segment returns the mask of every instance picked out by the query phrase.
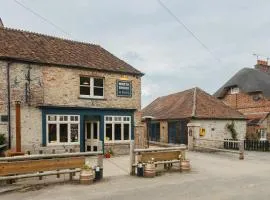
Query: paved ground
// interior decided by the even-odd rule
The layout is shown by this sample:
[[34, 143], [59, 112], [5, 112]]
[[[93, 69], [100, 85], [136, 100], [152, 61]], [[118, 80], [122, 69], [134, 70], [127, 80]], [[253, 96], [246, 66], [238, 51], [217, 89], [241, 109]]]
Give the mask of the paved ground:
[[72, 199], [113, 199], [117, 200], [136, 199], [198, 199], [202, 200], [217, 199], [221, 200], [230, 199], [260, 200], [269, 199], [270, 193], [270, 153], [264, 153], [248, 152], [244, 161], [239, 161], [236, 155], [221, 154], [201, 153], [194, 152], [187, 154], [192, 162], [192, 169], [191, 173], [167, 173], [161, 176], [151, 179], [126, 176], [127, 168], [129, 162], [128, 157], [122, 157], [105, 160], [104, 165], [106, 178], [101, 182], [87, 186], [75, 184], [65, 184], [49, 186], [36, 191], [16, 192], [5, 194], [0, 197], [1, 200], [12, 200], [19, 199], [26, 200], [37, 199], [42, 200], [51, 199], [58, 200], [63, 199], [67, 200]]

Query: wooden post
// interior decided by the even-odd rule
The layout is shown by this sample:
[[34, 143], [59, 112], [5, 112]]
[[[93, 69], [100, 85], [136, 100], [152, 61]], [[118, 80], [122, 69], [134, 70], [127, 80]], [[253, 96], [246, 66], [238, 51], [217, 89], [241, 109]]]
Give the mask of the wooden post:
[[[39, 154], [43, 154], [43, 151], [41, 150], [39, 150]], [[43, 177], [41, 176], [39, 176], [39, 180], [42, 180]], [[43, 173], [41, 170], [39, 173]]]
[[244, 141], [245, 140], [241, 139], [239, 145], [239, 159], [242, 160], [244, 159]]
[[16, 101], [16, 152], [21, 152], [21, 111], [20, 102], [18, 101]]
[[[98, 155], [98, 159], [97, 164], [102, 170], [103, 168], [103, 155]], [[103, 147], [103, 145], [102, 141], [99, 141], [98, 147], [98, 151], [102, 151]]]
[[135, 175], [135, 167], [133, 167], [134, 162], [135, 164], [135, 159], [134, 144], [134, 140], [131, 140], [130, 143], [130, 175]]
[[[72, 181], [73, 180], [73, 176], [75, 176], [75, 173], [71, 172], [70, 174], [69, 172], [69, 180]], [[69, 149], [69, 152], [72, 153], [72, 149]], [[74, 170], [72, 168], [69, 170]]]

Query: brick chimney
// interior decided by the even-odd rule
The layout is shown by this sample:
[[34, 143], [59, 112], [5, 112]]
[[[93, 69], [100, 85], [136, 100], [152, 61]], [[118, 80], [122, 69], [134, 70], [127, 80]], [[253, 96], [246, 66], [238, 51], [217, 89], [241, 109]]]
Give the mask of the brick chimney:
[[4, 27], [4, 25], [0, 16], [0, 27]]
[[270, 66], [268, 64], [268, 59], [267, 61], [263, 60], [259, 60], [258, 58], [257, 63], [255, 66], [255, 69], [257, 69], [262, 72], [266, 73], [270, 75]]

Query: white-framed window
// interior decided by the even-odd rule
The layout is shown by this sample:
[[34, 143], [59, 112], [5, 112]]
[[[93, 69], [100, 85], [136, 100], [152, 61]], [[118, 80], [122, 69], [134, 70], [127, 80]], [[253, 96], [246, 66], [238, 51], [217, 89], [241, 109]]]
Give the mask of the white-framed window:
[[264, 129], [260, 129], [260, 140], [267, 140], [267, 134], [266, 129], [262, 128]]
[[47, 132], [46, 130], [47, 138], [47, 144], [49, 145], [62, 144], [79, 144], [80, 142], [80, 116], [78, 115], [47, 115], [46, 118], [46, 122]]
[[238, 94], [240, 90], [239, 89], [238, 87], [232, 87], [230, 90], [230, 94]]
[[85, 98], [104, 98], [104, 78], [98, 77], [91, 77], [81, 76], [80, 79], [80, 97]]
[[129, 116], [105, 116], [104, 130], [105, 130], [104, 134], [105, 142], [114, 142], [129, 141], [131, 138], [131, 117]]

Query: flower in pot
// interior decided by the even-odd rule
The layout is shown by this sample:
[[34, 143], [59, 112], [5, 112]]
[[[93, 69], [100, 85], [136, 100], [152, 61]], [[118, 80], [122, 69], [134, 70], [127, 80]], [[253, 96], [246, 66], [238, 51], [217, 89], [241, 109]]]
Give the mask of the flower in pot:
[[113, 152], [111, 148], [107, 150], [105, 154], [105, 158], [110, 158], [113, 154]]
[[91, 167], [87, 164], [83, 165], [83, 166], [81, 170], [80, 177], [80, 183], [83, 184], [90, 184], [92, 183], [94, 179], [94, 175], [92, 167]]

